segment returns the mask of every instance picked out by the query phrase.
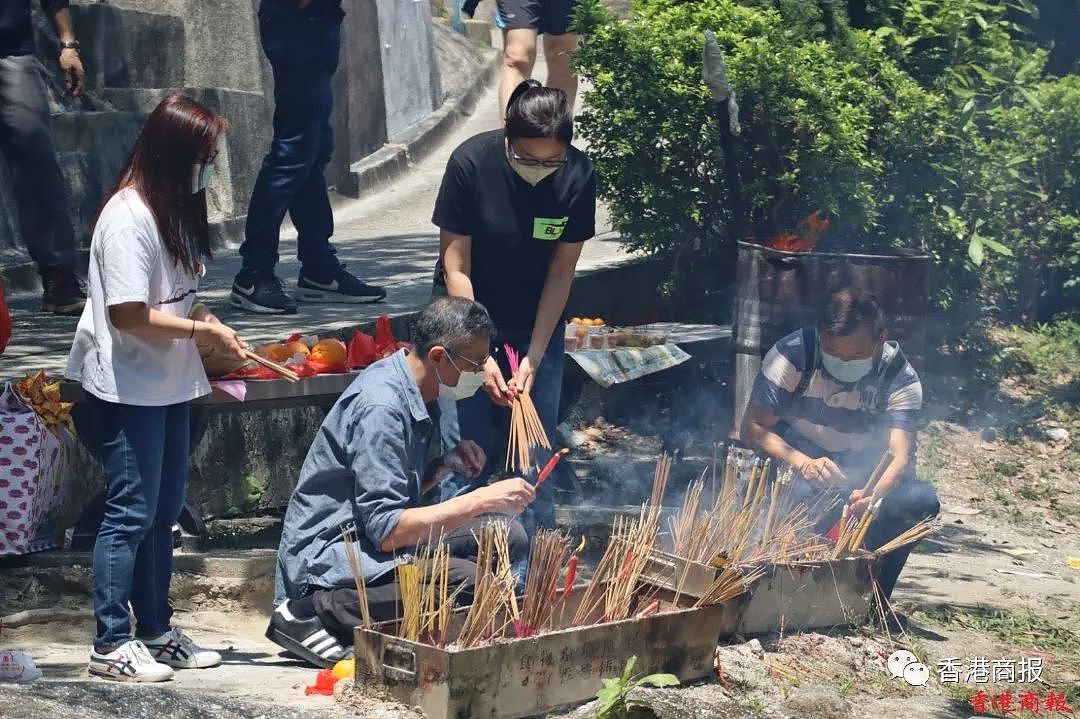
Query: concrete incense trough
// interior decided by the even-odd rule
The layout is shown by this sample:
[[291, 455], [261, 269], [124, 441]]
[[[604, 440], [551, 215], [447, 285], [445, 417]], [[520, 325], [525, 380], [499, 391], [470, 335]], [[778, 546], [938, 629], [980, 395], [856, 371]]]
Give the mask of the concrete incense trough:
[[[873, 594], [871, 572], [878, 560], [864, 556], [821, 561], [763, 565], [767, 575], [756, 581], [746, 594], [729, 603], [739, 608], [739, 616], [735, 622], [724, 627], [720, 636], [767, 634], [783, 631], [787, 632], [826, 628], [857, 623], [867, 616]], [[692, 561], [658, 550], [652, 550], [642, 572], [643, 580], [663, 590], [666, 596], [695, 599], [703, 596], [722, 570], [711, 565]]]
[[865, 556], [836, 559], [827, 561], [768, 565], [766, 575], [758, 580], [751, 589], [744, 613], [737, 632], [744, 635], [766, 634], [776, 632], [794, 632], [858, 624], [868, 616], [873, 595], [872, 574], [877, 560]]
[[[720, 605], [697, 608], [667, 608], [648, 617], [574, 627], [569, 626], [576, 607], [572, 597], [553, 631], [525, 638], [504, 638], [476, 648], [439, 647], [396, 637], [396, 623], [386, 623], [369, 630], [355, 629], [356, 685], [419, 709], [430, 719], [509, 719], [530, 716], [592, 699], [602, 686], [601, 678], [620, 675], [629, 656], [636, 655], [635, 673], [674, 673], [683, 682], [704, 678], [712, 673], [716, 639], [722, 628], [738, 620], [734, 606]], [[465, 610], [456, 611], [452, 624], [462, 622]]]

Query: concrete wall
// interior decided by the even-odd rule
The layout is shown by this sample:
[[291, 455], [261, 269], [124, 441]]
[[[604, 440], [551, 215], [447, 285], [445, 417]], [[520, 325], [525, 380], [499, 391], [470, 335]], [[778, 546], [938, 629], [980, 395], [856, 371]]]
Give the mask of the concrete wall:
[[[87, 72], [87, 95], [79, 99], [64, 97], [56, 64], [58, 49], [51, 28], [35, 4], [40, 57], [48, 72], [57, 148], [69, 191], [73, 221], [80, 246], [88, 247], [90, 224], [129, 153], [146, 114], [170, 91], [184, 88], [230, 119], [232, 127], [219, 163], [219, 178], [209, 196], [216, 243], [233, 246], [240, 241], [251, 190], [272, 135], [273, 77], [258, 42], [257, 0], [73, 0], [72, 12]], [[341, 64], [335, 79], [335, 152], [326, 173], [329, 185], [353, 197], [359, 192], [351, 166], [386, 143], [390, 136], [433, 112], [443, 101], [428, 1], [412, 0], [342, 0], [346, 13]], [[20, 239], [8, 170], [0, 159], [0, 275], [11, 288], [33, 287], [36, 277]]]
[[392, 137], [437, 108], [441, 98], [440, 82], [436, 66], [424, 60], [435, 53], [430, 6], [425, 0], [376, 0], [379, 35], [381, 43], [387, 125], [388, 134]]

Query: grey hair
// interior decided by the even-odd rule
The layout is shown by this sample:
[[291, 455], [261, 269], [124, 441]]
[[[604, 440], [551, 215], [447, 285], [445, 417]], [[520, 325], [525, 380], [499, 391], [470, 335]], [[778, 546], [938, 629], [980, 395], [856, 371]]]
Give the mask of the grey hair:
[[460, 351], [479, 337], [490, 339], [495, 333], [495, 326], [486, 308], [480, 303], [465, 298], [448, 296], [435, 299], [420, 313], [413, 326], [412, 333], [414, 351], [423, 358], [433, 346], [442, 346], [454, 351]]

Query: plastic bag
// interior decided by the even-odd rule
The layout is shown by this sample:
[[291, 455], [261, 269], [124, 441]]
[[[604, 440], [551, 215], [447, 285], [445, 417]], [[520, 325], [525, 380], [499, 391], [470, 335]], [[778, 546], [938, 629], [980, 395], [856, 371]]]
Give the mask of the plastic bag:
[[376, 349], [376, 344], [375, 340], [372, 336], [357, 330], [350, 341], [348, 348], [347, 364], [350, 369], [359, 369], [367, 366], [378, 360], [379, 356]]
[[17, 683], [24, 683], [31, 682], [42, 677], [42, 672], [35, 664], [30, 656], [24, 652], [16, 650], [2, 650], [0, 654], [0, 682]]

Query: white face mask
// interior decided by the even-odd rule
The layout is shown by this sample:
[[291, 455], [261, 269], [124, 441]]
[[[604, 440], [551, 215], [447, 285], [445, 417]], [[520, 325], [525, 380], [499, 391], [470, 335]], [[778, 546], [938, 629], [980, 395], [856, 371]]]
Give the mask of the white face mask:
[[467, 399], [473, 396], [482, 386], [484, 379], [484, 371], [468, 372], [460, 370], [448, 354], [449, 361], [459, 372], [459, 378], [456, 385], [447, 385], [442, 380], [437, 367], [435, 369], [437, 378], [439, 382], [439, 397], [456, 401]]
[[549, 176], [558, 171], [559, 167], [550, 167], [525, 165], [515, 160], [511, 156], [510, 161], [512, 169], [525, 181], [534, 187]]
[[215, 171], [215, 163], [212, 161], [204, 165], [197, 164], [193, 167], [191, 185], [191, 190], [192, 194], [196, 194], [208, 187], [210, 179]]
[[874, 362], [873, 354], [870, 358], [854, 360], [844, 360], [822, 351], [822, 364], [827, 373], [837, 380], [844, 383], [856, 383], [872, 371]]

